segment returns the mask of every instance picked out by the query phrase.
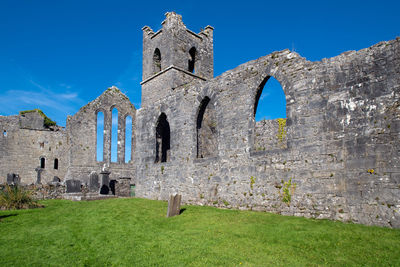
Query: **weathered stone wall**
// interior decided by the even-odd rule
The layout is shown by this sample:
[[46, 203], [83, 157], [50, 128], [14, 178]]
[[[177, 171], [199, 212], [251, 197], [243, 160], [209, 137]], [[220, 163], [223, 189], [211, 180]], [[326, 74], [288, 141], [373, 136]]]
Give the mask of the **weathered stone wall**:
[[[41, 165], [41, 158], [45, 158], [45, 167], [41, 172], [41, 183], [51, 182], [55, 176], [60, 177], [64, 177], [67, 170], [68, 162], [66, 156], [68, 147], [66, 135], [64, 130], [59, 128], [55, 131], [50, 130], [43, 127], [43, 120], [33, 119], [33, 129], [29, 128], [30, 123], [26, 121], [26, 118], [16, 114], [15, 116], [0, 116], [0, 128], [3, 134], [0, 138], [0, 183], [6, 182], [6, 177], [8, 173], [15, 173], [19, 175], [23, 184], [37, 183], [37, 172], [34, 170]], [[56, 158], [58, 161], [58, 169], [54, 169], [54, 162]], [[40, 121], [41, 127], [37, 121]], [[28, 113], [27, 116], [32, 115]]]
[[[141, 197], [167, 200], [170, 194], [180, 193], [185, 203], [207, 204], [237, 208], [262, 210], [308, 217], [336, 219], [361, 223], [400, 227], [399, 210], [400, 206], [399, 132], [400, 39], [396, 39], [356, 52], [347, 52], [336, 57], [318, 62], [310, 62], [287, 50], [277, 52], [240, 66], [210, 81], [198, 82], [180, 91], [170, 91], [166, 97], [139, 110], [137, 118], [137, 182], [136, 193]], [[287, 109], [287, 148], [257, 151], [254, 144], [255, 138], [254, 104], [259, 85], [269, 76], [274, 76], [281, 84], [286, 95]], [[206, 96], [215, 97], [218, 129], [218, 157], [196, 159], [196, 117], [201, 100]], [[170, 125], [171, 137], [170, 162], [154, 163], [155, 151], [155, 124], [161, 112], [165, 112]], [[283, 190], [290, 178], [293, 184], [290, 204], [286, 199]]]
[[[147, 26], [143, 27], [143, 65], [142, 98], [141, 105], [145, 106], [166, 96], [169, 90], [177, 88], [194, 80], [201, 80], [213, 78], [213, 28], [209, 26], [197, 34], [187, 29], [183, 23], [181, 16], [173, 12], [168, 12], [160, 30], [155, 33]], [[156, 49], [159, 49], [161, 56], [160, 70], [154, 67], [154, 62], [153, 57]], [[194, 61], [194, 70], [190, 71], [189, 62], [192, 58], [189, 52], [193, 47], [196, 51]]]
[[[132, 139], [131, 154], [133, 156], [135, 135], [135, 124], [136, 110], [127, 97], [123, 94], [115, 87], [111, 87], [96, 99], [80, 109], [74, 116], [68, 118], [67, 123], [68, 140], [70, 144], [70, 148], [68, 156], [69, 168], [65, 179], [77, 179], [87, 184], [89, 175], [93, 171], [100, 173], [105, 165], [111, 172], [110, 179], [116, 179], [120, 177], [132, 177], [134, 174], [134, 159], [125, 164], [125, 146], [126, 120], [127, 116], [131, 116], [132, 120]], [[112, 111], [115, 107], [118, 111], [118, 147], [117, 162], [111, 162], [111, 139], [112, 117]], [[97, 139], [97, 116], [98, 112], [103, 112], [104, 116], [103, 155], [103, 161], [97, 161], [96, 157]]]
[[256, 122], [255, 126], [254, 145], [254, 151], [269, 151], [277, 149], [283, 149], [287, 148], [287, 140], [286, 123], [286, 119], [278, 119], [274, 120], [263, 120]]

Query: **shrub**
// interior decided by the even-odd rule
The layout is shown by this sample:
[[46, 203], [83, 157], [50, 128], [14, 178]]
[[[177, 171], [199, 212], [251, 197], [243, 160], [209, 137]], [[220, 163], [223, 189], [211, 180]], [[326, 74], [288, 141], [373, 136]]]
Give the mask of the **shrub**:
[[17, 185], [12, 186], [6, 185], [0, 193], [0, 208], [3, 209], [25, 209], [32, 208], [41, 207], [41, 205], [37, 203], [37, 201], [32, 198], [32, 192], [28, 191]]

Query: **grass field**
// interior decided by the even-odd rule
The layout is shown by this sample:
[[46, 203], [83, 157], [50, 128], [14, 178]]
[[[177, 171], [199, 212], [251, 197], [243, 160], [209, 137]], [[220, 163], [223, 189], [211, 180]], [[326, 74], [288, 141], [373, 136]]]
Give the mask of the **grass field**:
[[0, 266], [313, 266], [322, 265], [345, 266], [400, 266], [400, 230], [389, 229], [321, 220], [315, 220], [258, 212], [216, 209], [211, 207], [184, 206], [182, 215], [166, 219], [167, 202], [139, 199], [110, 199], [87, 202], [74, 202], [63, 200], [50, 200], [41, 202], [46, 208], [29, 210], [9, 211], [0, 211]]

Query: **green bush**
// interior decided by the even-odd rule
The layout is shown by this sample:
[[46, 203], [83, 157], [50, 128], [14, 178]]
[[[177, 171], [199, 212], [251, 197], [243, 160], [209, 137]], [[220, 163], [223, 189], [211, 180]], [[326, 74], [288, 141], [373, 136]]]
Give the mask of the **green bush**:
[[41, 205], [37, 203], [37, 201], [32, 198], [32, 192], [28, 191], [17, 185], [13, 185], [13, 186], [6, 185], [0, 193], [0, 208], [3, 209], [25, 209], [32, 208], [41, 207]]

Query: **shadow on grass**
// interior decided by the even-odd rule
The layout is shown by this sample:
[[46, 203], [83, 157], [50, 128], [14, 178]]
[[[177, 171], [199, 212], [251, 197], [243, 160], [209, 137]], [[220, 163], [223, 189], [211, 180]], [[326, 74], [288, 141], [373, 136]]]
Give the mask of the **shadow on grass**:
[[5, 218], [19, 215], [17, 214], [10, 214], [6, 215], [1, 215], [0, 217], [0, 221]]
[[178, 214], [182, 214], [185, 210], [186, 212], [186, 208], [182, 208], [181, 210], [180, 208], [180, 213]]

